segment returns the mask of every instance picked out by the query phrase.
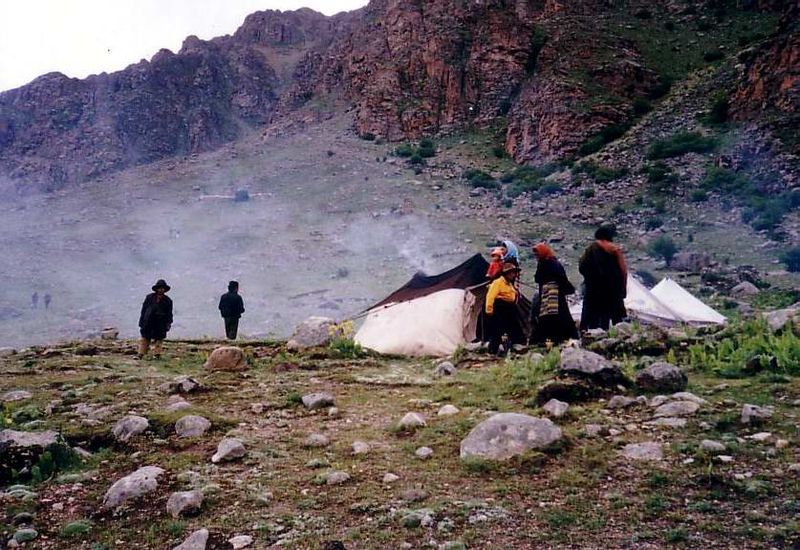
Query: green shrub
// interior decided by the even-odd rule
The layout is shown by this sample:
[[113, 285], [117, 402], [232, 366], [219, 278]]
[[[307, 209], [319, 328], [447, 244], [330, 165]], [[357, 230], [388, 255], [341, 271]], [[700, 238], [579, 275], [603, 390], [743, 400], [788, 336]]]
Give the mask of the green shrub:
[[691, 192], [690, 197], [691, 202], [704, 202], [708, 200], [708, 194], [705, 190], [701, 189], [696, 189]]
[[573, 173], [585, 173], [597, 182], [600, 183], [608, 183], [616, 180], [628, 174], [627, 169], [616, 169], [589, 162], [584, 162], [577, 165], [573, 168]]
[[366, 353], [359, 343], [348, 337], [336, 337], [329, 343], [329, 349], [335, 352], [337, 356], [349, 359], [358, 359], [366, 356]]
[[418, 152], [421, 157], [426, 158], [433, 158], [436, 154], [436, 146], [434, 142], [429, 139], [425, 138], [420, 140], [417, 152]]
[[667, 164], [662, 161], [658, 161], [653, 164], [649, 165], [644, 168], [644, 173], [647, 174], [647, 180], [652, 190], [658, 193], [666, 193], [670, 192], [673, 186], [678, 183], [678, 178]]
[[718, 50], [704, 52], [703, 57], [704, 61], [709, 62], [713, 62], [718, 61], [724, 58], [724, 53]]
[[548, 183], [544, 183], [539, 190], [539, 194], [544, 195], [553, 195], [561, 193], [564, 189], [559, 184], [552, 182]]
[[667, 266], [669, 266], [676, 253], [679, 251], [679, 248], [669, 236], [662, 235], [651, 242], [648, 246], [648, 253], [655, 258], [664, 260]]
[[788, 271], [793, 272], [800, 272], [800, 247], [793, 247], [786, 251], [782, 254], [780, 259], [785, 265]]
[[591, 138], [579, 148], [578, 152], [581, 156], [585, 156], [591, 154], [600, 150], [607, 144], [623, 136], [630, 126], [628, 125], [614, 124], [605, 127], [595, 136]]
[[[788, 307], [800, 301], [800, 290], [769, 289], [760, 291], [752, 300], [751, 303], [754, 307], [762, 309], [779, 309]], [[800, 248], [797, 248], [798, 260], [800, 262]], [[798, 268], [800, 268], [800, 263], [798, 263]]]
[[413, 166], [421, 166], [427, 164], [425, 159], [417, 150], [408, 160], [409, 164]]
[[642, 98], [637, 98], [633, 104], [633, 111], [636, 116], [642, 116], [648, 113], [652, 110], [652, 105], [650, 101], [646, 99]]
[[652, 100], [656, 100], [666, 96], [669, 92], [674, 82], [674, 78], [670, 76], [666, 75], [660, 75], [658, 84], [651, 90], [648, 97]]
[[714, 125], [718, 125], [725, 124], [729, 118], [730, 103], [727, 94], [721, 94], [716, 97], [712, 104], [708, 114], [702, 118], [702, 121], [707, 124]]
[[649, 231], [655, 230], [664, 225], [664, 221], [662, 218], [655, 216], [656, 217], [651, 217], [645, 220], [645, 229]]
[[492, 149], [492, 153], [496, 158], [500, 159], [505, 158], [506, 154], [506, 149], [502, 146], [494, 146]]
[[586, 188], [581, 191], [581, 196], [584, 198], [588, 198], [586, 199], [593, 198], [595, 195], [595, 189], [590, 187]]
[[398, 146], [395, 150], [395, 155], [399, 157], [405, 158], [409, 158], [414, 154], [415, 150], [410, 144], [405, 143]]
[[70, 523], [64, 526], [59, 533], [62, 538], [81, 538], [90, 533], [92, 527], [90, 522], [85, 520], [78, 520]]
[[655, 141], [650, 147], [647, 154], [647, 158], [651, 160], [670, 158], [680, 156], [690, 152], [704, 153], [714, 150], [717, 145], [717, 141], [711, 137], [705, 137], [698, 133], [694, 132], [682, 132], [665, 139]]
[[494, 178], [489, 174], [481, 170], [471, 169], [464, 172], [464, 177], [470, 184], [473, 188], [480, 188], [493, 189], [498, 187], [498, 184]]

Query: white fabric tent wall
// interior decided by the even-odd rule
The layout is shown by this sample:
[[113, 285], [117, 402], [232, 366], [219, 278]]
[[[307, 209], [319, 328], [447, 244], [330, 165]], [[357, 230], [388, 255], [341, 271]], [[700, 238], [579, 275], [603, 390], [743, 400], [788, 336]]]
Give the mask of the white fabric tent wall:
[[445, 356], [451, 354], [474, 337], [477, 318], [476, 300], [472, 292], [460, 289], [447, 289], [405, 302], [389, 304], [370, 311], [365, 320], [353, 339], [365, 348], [381, 353], [414, 356]]
[[645, 286], [636, 279], [629, 275], [627, 282], [627, 296], [625, 300], [625, 305], [630, 315], [640, 319], [644, 321], [656, 324], [674, 324], [682, 322], [683, 318], [650, 292]]
[[651, 294], [655, 296], [675, 312], [682, 317], [685, 322], [695, 325], [714, 324], [723, 324], [727, 321], [724, 316], [698, 299], [669, 277], [661, 281], [651, 290]]

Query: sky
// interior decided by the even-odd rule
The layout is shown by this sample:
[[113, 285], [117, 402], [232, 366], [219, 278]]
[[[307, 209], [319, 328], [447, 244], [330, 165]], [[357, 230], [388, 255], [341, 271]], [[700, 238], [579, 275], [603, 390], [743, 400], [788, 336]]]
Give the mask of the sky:
[[233, 33], [249, 13], [267, 9], [291, 10], [308, 7], [329, 15], [358, 8], [367, 4], [367, 0], [0, 0], [0, 91], [19, 87], [48, 72], [59, 71], [71, 77], [83, 78], [91, 74], [116, 71], [144, 59], [149, 59], [163, 47], [177, 52], [185, 36], [196, 35], [204, 39]]

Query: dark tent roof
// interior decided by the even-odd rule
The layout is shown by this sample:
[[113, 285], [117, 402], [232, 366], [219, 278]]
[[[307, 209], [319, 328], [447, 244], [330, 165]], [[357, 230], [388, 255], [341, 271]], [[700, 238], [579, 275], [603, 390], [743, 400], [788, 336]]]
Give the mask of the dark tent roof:
[[420, 271], [416, 273], [411, 280], [381, 301], [368, 309], [372, 309], [392, 303], [397, 303], [416, 299], [446, 289], [465, 289], [487, 282], [486, 275], [489, 264], [480, 254], [476, 254], [457, 267], [437, 275], [429, 276]]

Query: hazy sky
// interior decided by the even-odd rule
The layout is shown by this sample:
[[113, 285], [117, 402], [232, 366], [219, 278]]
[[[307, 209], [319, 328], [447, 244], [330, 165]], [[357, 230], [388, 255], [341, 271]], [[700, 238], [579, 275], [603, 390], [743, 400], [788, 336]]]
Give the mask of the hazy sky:
[[367, 0], [0, 0], [0, 91], [20, 86], [47, 72], [58, 71], [73, 77], [84, 77], [94, 73], [115, 71], [144, 58], [148, 59], [161, 48], [177, 51], [185, 37], [193, 34], [205, 39], [232, 33], [251, 12], [268, 9], [291, 10], [306, 6], [327, 14], [356, 9], [367, 4]]

